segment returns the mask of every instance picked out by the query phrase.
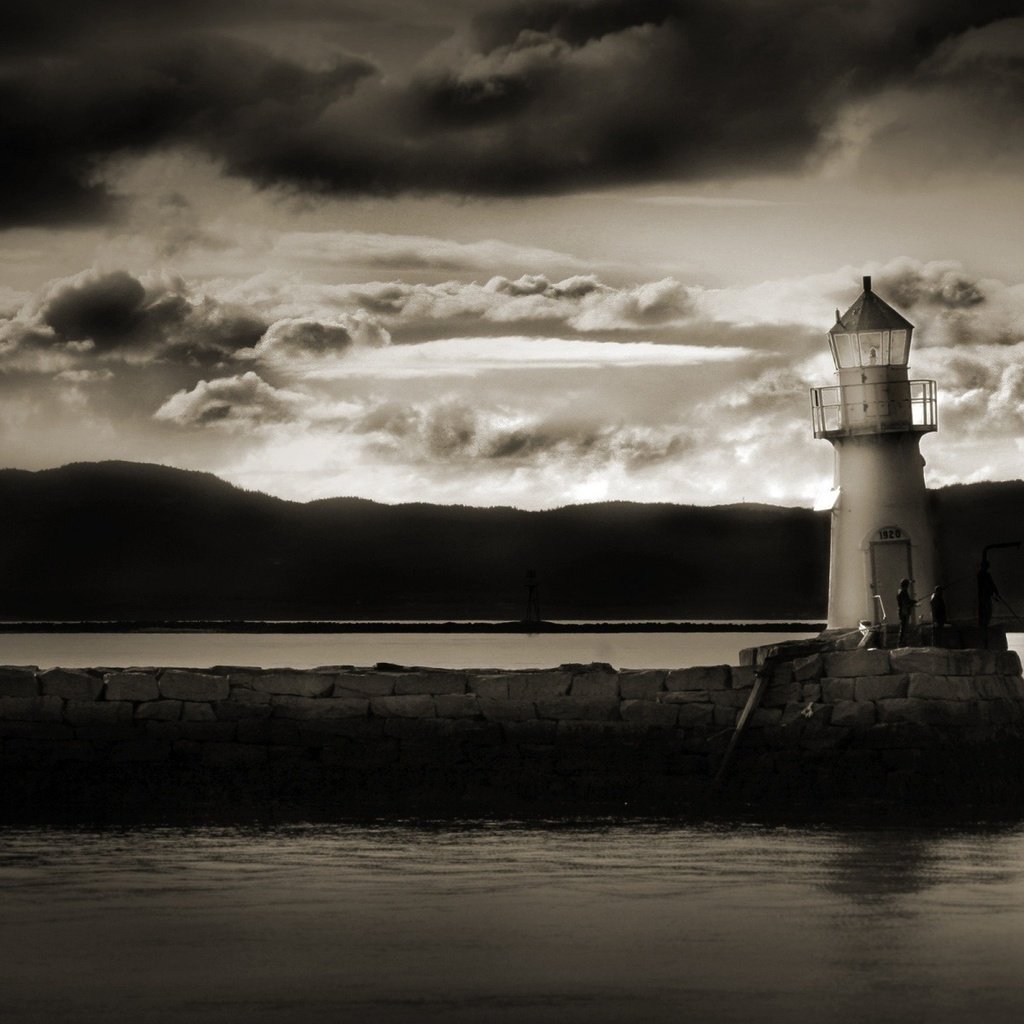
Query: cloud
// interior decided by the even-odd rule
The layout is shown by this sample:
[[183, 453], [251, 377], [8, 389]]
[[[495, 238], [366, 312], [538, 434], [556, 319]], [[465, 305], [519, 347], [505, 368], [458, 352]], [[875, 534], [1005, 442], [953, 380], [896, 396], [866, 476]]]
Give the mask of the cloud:
[[213, 427], [217, 429], [246, 429], [291, 421], [304, 402], [302, 395], [273, 387], [251, 370], [239, 376], [201, 381], [191, 390], [181, 390], [170, 397], [154, 414], [155, 419], [172, 423], [182, 427]]
[[58, 365], [66, 369], [83, 359], [140, 362], [156, 359], [200, 365], [221, 362], [238, 347], [253, 344], [265, 330], [265, 322], [245, 310], [214, 301], [208, 297], [195, 297], [181, 278], [156, 274], [139, 278], [127, 272], [92, 270], [50, 283], [38, 296], [31, 298], [13, 317], [0, 321], [0, 366], [48, 372]]
[[681, 455], [690, 444], [677, 426], [604, 425], [582, 410], [573, 415], [538, 416], [516, 406], [482, 409], [462, 399], [450, 398], [438, 401], [403, 406], [391, 401], [369, 409], [351, 425], [352, 432], [370, 436], [376, 449], [386, 454], [450, 464], [479, 460], [527, 464], [539, 461], [585, 462], [591, 467], [617, 462], [634, 469]]
[[[828, 6], [806, 0], [546, 0], [486, 8], [405, 75], [383, 74], [375, 64], [325, 43], [373, 14], [314, 2], [297, 5], [188, 4], [147, 16], [131, 12], [122, 0], [98, 0], [87, 19], [64, 2], [12, 20], [2, 44], [20, 58], [9, 62], [0, 90], [0, 106], [18, 138], [5, 149], [0, 224], [55, 223], [111, 216], [118, 201], [111, 160], [175, 148], [198, 151], [258, 185], [326, 195], [386, 195], [400, 192], [487, 195], [547, 194], [640, 180], [701, 180], [804, 171], [824, 154], [892, 168], [942, 167], [973, 148], [1013, 166], [1020, 155], [1020, 32], [1014, 4], [991, 0], [958, 5], [935, 0]], [[275, 17], [307, 41], [292, 54], [251, 23]]]
[[390, 344], [390, 334], [373, 318], [360, 311], [352, 314], [337, 314], [326, 320], [287, 318], [276, 321], [266, 331], [254, 347], [241, 349], [234, 356], [239, 359], [253, 359], [286, 367], [326, 360], [330, 361], [343, 356], [353, 348], [378, 348]]
[[518, 245], [495, 239], [464, 242], [438, 237], [353, 231], [288, 231], [274, 237], [270, 255], [280, 259], [319, 267], [336, 264], [409, 271], [428, 270], [432, 272], [485, 272], [500, 268], [519, 268], [534, 270], [550, 267], [565, 268], [594, 267], [594, 261], [583, 262], [570, 254], [532, 246]]

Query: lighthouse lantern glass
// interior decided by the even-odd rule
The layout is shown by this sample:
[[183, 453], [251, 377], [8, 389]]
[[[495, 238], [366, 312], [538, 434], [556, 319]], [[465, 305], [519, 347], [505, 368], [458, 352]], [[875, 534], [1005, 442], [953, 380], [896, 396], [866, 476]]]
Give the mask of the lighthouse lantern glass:
[[834, 362], [837, 370], [878, 365], [906, 366], [908, 357], [908, 331], [901, 329], [890, 331], [867, 331], [856, 333], [830, 333], [829, 340]]
[[889, 361], [891, 365], [905, 365], [908, 357], [907, 344], [908, 339], [906, 330], [896, 330], [891, 333], [891, 353]]

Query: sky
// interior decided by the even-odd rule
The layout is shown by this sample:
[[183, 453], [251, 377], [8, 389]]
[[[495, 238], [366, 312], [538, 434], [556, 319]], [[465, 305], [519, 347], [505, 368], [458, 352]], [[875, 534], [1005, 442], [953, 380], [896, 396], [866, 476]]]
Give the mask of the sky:
[[916, 325], [910, 376], [938, 381], [940, 431], [923, 439], [928, 486], [1020, 477], [1024, 426], [1024, 1], [600, 0], [181, 0], [170, 2], [39, 0], [0, 12], [0, 466], [35, 470], [77, 461], [127, 459], [208, 471], [241, 486], [295, 500], [350, 495], [385, 501], [541, 508], [604, 500], [809, 505], [831, 485], [832, 447], [811, 437], [808, 388], [834, 381], [825, 332], [860, 293], [861, 275]]

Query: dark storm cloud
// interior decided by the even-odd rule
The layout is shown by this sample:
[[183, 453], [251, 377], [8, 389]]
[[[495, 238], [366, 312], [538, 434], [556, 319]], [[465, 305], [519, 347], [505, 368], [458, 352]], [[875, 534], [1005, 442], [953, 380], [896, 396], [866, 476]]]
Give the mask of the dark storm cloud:
[[0, 321], [0, 347], [5, 363], [31, 369], [34, 365], [46, 370], [49, 361], [24, 359], [25, 353], [58, 353], [90, 360], [100, 358], [137, 362], [155, 359], [182, 364], [205, 365], [222, 362], [242, 347], [255, 345], [268, 325], [256, 314], [209, 299], [193, 297], [179, 278], [159, 278], [147, 283], [124, 271], [99, 272], [91, 271], [52, 284], [43, 296], [31, 302], [14, 317]]
[[227, 37], [195, 36], [171, 39], [106, 41], [56, 56], [7, 61], [0, 79], [0, 103], [5, 157], [0, 172], [0, 224], [10, 225], [96, 218], [112, 211], [113, 197], [96, 178], [106, 157], [143, 153], [174, 144], [190, 145], [243, 164], [249, 146], [287, 146], [296, 133], [373, 70], [365, 60], [341, 56], [328, 68], [314, 71]]
[[368, 61], [337, 52], [331, 65], [314, 67], [228, 37], [230, 28], [287, 15], [290, 29], [333, 27], [335, 39], [354, 18], [375, 17], [366, 8], [323, 0], [294, 4], [190, 3], [141, 8], [122, 0], [10, 6], [0, 30], [8, 58], [0, 66], [0, 106], [6, 133], [0, 223], [9, 225], [105, 216], [112, 200], [101, 178], [108, 158], [176, 145], [193, 146], [258, 184], [329, 193], [459, 192], [481, 194], [527, 194], [671, 175], [694, 178], [797, 169], [816, 151], [843, 105], [894, 85], [941, 81], [967, 91], [1005, 88], [1006, 74], [991, 80], [991, 61], [942, 61], [943, 45], [956, 35], [1021, 11], [1021, 1], [978, 0], [970, 4], [921, 0], [836, 6], [809, 0], [604, 0], [515, 4], [484, 12], [458, 36], [429, 55], [405, 80], [381, 76]]
[[982, 285], [967, 275], [958, 266], [931, 264], [924, 267], [909, 265], [896, 271], [883, 274], [879, 279], [879, 286], [897, 306], [910, 308], [924, 304], [951, 310], [972, 308], [985, 302], [986, 298]]

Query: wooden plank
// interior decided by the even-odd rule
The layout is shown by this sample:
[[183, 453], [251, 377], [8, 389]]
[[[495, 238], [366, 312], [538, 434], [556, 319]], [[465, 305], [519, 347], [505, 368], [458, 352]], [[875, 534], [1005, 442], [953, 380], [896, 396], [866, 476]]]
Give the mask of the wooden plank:
[[754, 683], [747, 701], [740, 715], [714, 780], [713, 786], [718, 787], [723, 780], [730, 764], [736, 747], [753, 712], [759, 707], [770, 681], [774, 667], [774, 659], [770, 654], [761, 666], [755, 669]]

